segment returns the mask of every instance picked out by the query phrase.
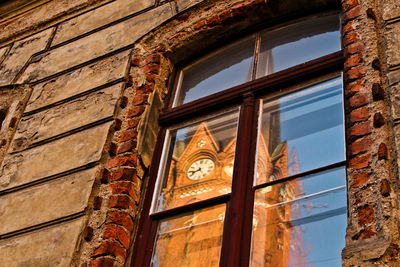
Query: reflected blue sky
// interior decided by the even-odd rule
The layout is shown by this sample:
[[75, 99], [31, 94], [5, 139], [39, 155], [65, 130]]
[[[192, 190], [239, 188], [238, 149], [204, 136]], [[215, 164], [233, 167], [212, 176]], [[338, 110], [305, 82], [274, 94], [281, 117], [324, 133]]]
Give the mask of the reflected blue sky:
[[320, 195], [299, 201], [301, 215], [301, 219], [297, 221], [303, 235], [303, 246], [307, 255], [307, 261], [311, 264], [308, 266], [319, 267], [334, 267], [341, 266], [341, 251], [345, 245], [345, 232], [347, 224], [347, 209], [346, 180], [345, 167], [340, 168], [324, 172], [301, 180], [305, 195], [315, 194], [314, 193], [331, 189], [337, 189]]
[[[306, 89], [283, 97], [276, 101], [268, 102], [264, 105], [263, 126], [263, 135], [266, 141], [270, 143], [270, 147], [276, 147], [278, 144], [286, 141], [290, 156], [294, 152], [297, 156], [300, 172], [306, 171], [345, 160], [344, 125], [342, 91], [342, 79], [339, 77], [313, 86]], [[289, 166], [293, 159], [289, 157]], [[292, 175], [296, 173], [290, 173], [287, 175]]]

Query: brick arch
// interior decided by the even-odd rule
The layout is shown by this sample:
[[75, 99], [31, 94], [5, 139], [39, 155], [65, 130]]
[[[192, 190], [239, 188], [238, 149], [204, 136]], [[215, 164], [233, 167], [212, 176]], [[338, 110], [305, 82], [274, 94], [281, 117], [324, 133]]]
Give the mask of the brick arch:
[[[387, 136], [371, 139], [374, 125], [370, 116], [357, 117], [354, 122], [351, 117], [352, 111], [360, 108], [375, 109], [371, 106], [376, 99], [368, 96], [366, 73], [371, 70], [368, 60], [363, 61], [366, 48], [360, 36], [360, 21], [368, 20], [365, 9], [357, 0], [344, 0], [340, 2], [335, 0], [296, 0], [290, 1], [268, 0], [254, 0], [216, 1], [206, 0], [186, 11], [177, 15], [166, 23], [142, 37], [134, 46], [129, 74], [130, 80], [121, 105], [121, 110], [116, 121], [116, 130], [110, 150], [110, 158], [103, 172], [102, 182], [109, 186], [103, 197], [106, 206], [105, 223], [95, 234], [91, 246], [91, 266], [108, 266], [129, 263], [129, 251], [134, 241], [147, 179], [159, 127], [157, 118], [166, 100], [175, 68], [215, 48], [256, 30], [261, 26], [272, 25], [298, 17], [326, 10], [343, 8], [343, 44], [345, 48], [345, 55], [348, 59], [345, 64], [345, 95], [350, 98], [345, 101], [348, 133], [349, 160], [348, 177], [350, 186], [355, 188], [349, 188], [349, 227], [346, 238], [349, 242], [384, 236], [377, 230], [380, 226], [369, 220], [367, 225], [361, 225], [359, 217], [364, 215], [363, 211], [368, 208], [368, 216], [373, 216], [380, 207], [375, 203], [358, 204], [361, 200], [358, 194], [359, 188], [368, 182], [372, 169], [371, 163], [378, 161], [371, 157], [377, 157], [372, 150], [376, 147], [386, 146]], [[379, 136], [379, 132], [374, 133], [373, 137]], [[353, 147], [359, 151], [354, 152]]]

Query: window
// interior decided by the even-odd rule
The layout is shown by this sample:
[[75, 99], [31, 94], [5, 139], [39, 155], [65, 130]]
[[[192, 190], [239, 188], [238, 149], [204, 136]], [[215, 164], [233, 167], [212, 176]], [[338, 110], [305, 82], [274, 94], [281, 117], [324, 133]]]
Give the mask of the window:
[[133, 266], [340, 266], [347, 219], [343, 99], [341, 69], [343, 62], [341, 49], [338, 14], [318, 16], [259, 32], [220, 49], [182, 69], [178, 74], [170, 108], [159, 117], [162, 127], [153, 161], [136, 245]]

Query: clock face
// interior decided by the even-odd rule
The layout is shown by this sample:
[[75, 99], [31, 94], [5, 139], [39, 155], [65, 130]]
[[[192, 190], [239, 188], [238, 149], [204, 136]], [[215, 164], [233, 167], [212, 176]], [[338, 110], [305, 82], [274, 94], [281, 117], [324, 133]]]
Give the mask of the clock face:
[[193, 162], [187, 171], [187, 177], [192, 180], [198, 180], [210, 174], [213, 170], [215, 166], [214, 162], [211, 159], [207, 158], [202, 158], [204, 159], [195, 160], [197, 161]]

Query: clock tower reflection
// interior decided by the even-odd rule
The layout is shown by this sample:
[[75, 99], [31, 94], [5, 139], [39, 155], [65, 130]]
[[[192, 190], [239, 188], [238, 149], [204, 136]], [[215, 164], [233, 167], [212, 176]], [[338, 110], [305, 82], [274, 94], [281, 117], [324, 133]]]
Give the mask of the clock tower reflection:
[[[215, 130], [215, 125], [211, 124], [213, 133], [209, 129], [205, 121], [192, 128], [192, 134], [187, 134], [185, 145], [175, 140], [174, 151], [171, 157], [166, 181], [160, 193], [162, 201], [162, 210], [178, 207], [228, 193], [231, 189], [236, 141], [235, 133], [229, 135], [229, 140], [221, 141], [221, 136], [227, 137], [226, 132], [223, 136]], [[222, 204], [208, 208], [194, 211], [160, 222], [152, 263], [153, 266], [218, 266], [221, 246], [226, 205]], [[252, 246], [263, 248], [253, 255], [252, 266], [275, 266], [279, 267], [288, 266], [295, 262], [301, 267], [304, 256], [301, 232], [292, 228], [290, 224], [272, 224], [268, 227], [259, 227], [259, 222], [289, 221], [293, 210], [271, 211], [263, 204], [256, 202], [254, 207], [253, 236]], [[267, 181], [287, 176], [291, 172], [297, 173], [291, 168], [299, 168], [295, 150], [288, 156], [286, 141], [277, 145], [271, 156], [263, 136], [260, 136], [257, 165], [257, 178]], [[289, 183], [278, 187], [268, 188], [267, 196], [271, 199], [275, 198], [276, 203], [284, 199], [289, 200], [294, 194], [298, 195], [301, 188], [298, 181], [293, 181], [293, 186]], [[236, 124], [230, 129], [235, 132]]]

